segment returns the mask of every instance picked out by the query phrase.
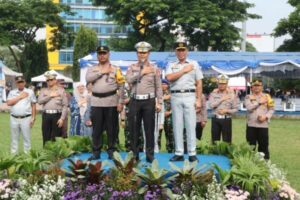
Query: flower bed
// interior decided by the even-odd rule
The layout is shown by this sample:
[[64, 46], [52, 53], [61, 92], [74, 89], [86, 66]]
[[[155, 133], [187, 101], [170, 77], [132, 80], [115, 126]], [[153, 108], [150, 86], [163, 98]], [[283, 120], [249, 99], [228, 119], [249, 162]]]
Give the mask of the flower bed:
[[[184, 166], [180, 168], [173, 164], [170, 165], [175, 175], [167, 176], [168, 171], [161, 169], [156, 160], [141, 172], [139, 164], [135, 162], [131, 152], [124, 160], [118, 153], [114, 153], [114, 166], [107, 171], [103, 169], [104, 162], [91, 162], [79, 160], [75, 161], [70, 160], [71, 164], [69, 171], [61, 171], [60, 166], [61, 159], [67, 158], [76, 153], [91, 151], [90, 139], [82, 137], [74, 137], [67, 139], [59, 139], [55, 142], [48, 143], [42, 151], [31, 150], [29, 154], [11, 155], [0, 158], [0, 199], [29, 199], [36, 200], [63, 199], [67, 200], [84, 199], [92, 200], [101, 199], [117, 200], [160, 199], [174, 199], [181, 200], [185, 199], [234, 200], [258, 199], [285, 200], [295, 200], [300, 199], [299, 195], [289, 184], [283, 171], [279, 169], [269, 161], [266, 162], [260, 154], [251, 150], [252, 148], [245, 144], [241, 145], [231, 145], [221, 142], [214, 145], [202, 144], [198, 149], [198, 153], [225, 155], [231, 159], [232, 168], [228, 171], [223, 170], [217, 165], [206, 171], [196, 168], [196, 163], [184, 162]], [[214, 170], [218, 170], [218, 177], [214, 177]]]

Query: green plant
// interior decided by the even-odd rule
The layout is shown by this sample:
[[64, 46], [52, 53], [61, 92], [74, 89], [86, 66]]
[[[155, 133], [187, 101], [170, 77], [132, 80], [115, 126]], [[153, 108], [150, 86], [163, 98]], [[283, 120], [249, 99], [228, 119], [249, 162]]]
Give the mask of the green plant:
[[77, 153], [86, 152], [91, 152], [92, 143], [90, 137], [78, 136], [73, 136], [66, 139], [65, 138], [65, 142], [69, 148], [73, 151]]
[[69, 170], [65, 170], [67, 176], [69, 176], [72, 181], [78, 181], [81, 183], [88, 183], [97, 184], [102, 180], [103, 180], [105, 176], [103, 168], [103, 163], [98, 161], [99, 162], [94, 163], [94, 164], [89, 161], [85, 161], [79, 160], [73, 161], [72, 159], [68, 159], [71, 165], [69, 166]]
[[101, 182], [100, 181], [104, 179], [106, 175], [104, 174], [103, 163], [98, 161], [94, 164], [89, 162], [88, 165], [87, 178], [88, 176], [88, 183], [92, 183], [93, 185], [93, 183], [97, 184]]
[[226, 156], [230, 154], [231, 144], [221, 141], [216, 141], [216, 143], [210, 146], [209, 151], [212, 154], [222, 155], [226, 155]]
[[124, 160], [123, 160], [121, 156], [118, 152], [114, 152], [114, 157], [113, 161], [115, 166], [111, 169], [109, 173], [110, 179], [107, 180], [108, 185], [110, 185], [114, 190], [121, 191], [126, 191], [131, 189], [135, 190], [137, 186], [137, 182], [134, 178], [135, 175], [133, 169], [138, 166], [136, 165], [138, 164], [135, 160], [133, 154], [133, 152], [129, 152]]
[[30, 150], [28, 154], [21, 154], [16, 156], [16, 172], [24, 176], [33, 175], [40, 171], [44, 171], [48, 169], [52, 164], [51, 158], [48, 153], [47, 153], [44, 151]]
[[214, 168], [216, 169], [218, 173], [218, 177], [219, 177], [222, 184], [224, 185], [229, 184], [232, 178], [232, 176], [231, 171], [223, 170], [222, 171], [222, 167], [221, 169], [217, 164], [213, 163]]
[[257, 152], [255, 150], [254, 152], [254, 147], [249, 145], [248, 143], [241, 143], [243, 144], [236, 145], [232, 145], [232, 148], [229, 149], [229, 154], [228, 156], [232, 159], [236, 157], [243, 156], [251, 154], [251, 156], [255, 156], [253, 155]]
[[71, 178], [72, 181], [74, 181], [78, 180], [82, 182], [82, 181], [86, 180], [87, 173], [87, 169], [88, 163], [81, 160], [79, 160], [73, 161], [72, 159], [68, 159], [71, 165], [67, 167], [70, 169], [65, 171], [67, 176]]
[[209, 152], [210, 144], [208, 142], [201, 140], [197, 146], [197, 154], [208, 154]]
[[267, 189], [269, 184], [269, 171], [265, 161], [256, 156], [254, 156], [251, 154], [246, 154], [242, 156], [235, 157], [233, 161], [232, 160], [233, 165], [231, 171], [232, 179], [233, 183], [234, 183], [240, 186], [245, 190], [250, 192], [252, 194], [264, 195], [267, 193]]
[[151, 191], [155, 188], [156, 190], [157, 188], [161, 191], [162, 195], [162, 199], [164, 197], [169, 197], [167, 198], [173, 199], [173, 195], [172, 191], [168, 188], [168, 184], [178, 175], [169, 176], [171, 177], [166, 177], [166, 174], [169, 172], [164, 169], [159, 169], [158, 162], [157, 160], [154, 160], [151, 165], [151, 166], [145, 168], [145, 172], [143, 172], [136, 168], [133, 169], [136, 174], [137, 177], [141, 180], [142, 186], [137, 193], [141, 194], [145, 194], [149, 191]]
[[207, 169], [207, 167], [206, 166], [202, 166], [198, 169], [196, 168], [198, 163], [196, 162], [191, 163], [187, 160], [185, 160], [182, 168], [177, 167], [176, 165], [170, 162], [170, 164], [171, 168], [177, 173], [177, 177], [176, 175], [173, 185], [178, 187], [181, 188], [182, 193], [188, 195], [190, 195], [193, 189], [192, 185], [196, 186], [196, 185], [202, 188], [209, 184], [212, 180], [213, 174], [214, 174], [212, 169]]
[[[60, 161], [60, 160], [71, 156], [74, 152], [70, 147], [70, 143], [66, 142], [68, 141], [62, 138], [56, 138], [56, 141], [51, 141], [47, 142], [45, 146], [45, 150], [48, 150], [49, 155], [51, 155], [53, 160], [56, 161]], [[74, 144], [75, 146], [75, 141]]]
[[[171, 163], [169, 163], [171, 167], [177, 174], [177, 175], [175, 178], [175, 182], [180, 184], [186, 182], [190, 182], [194, 185], [195, 184], [207, 184], [211, 182], [213, 175], [213, 171], [212, 169], [208, 169], [207, 171], [207, 166], [201, 166], [198, 170], [196, 167], [198, 163], [197, 162], [193, 162], [191, 163], [187, 160], [185, 160], [182, 168], [177, 167], [176, 165], [170, 162]], [[202, 174], [201, 171], [204, 171]]]
[[[9, 178], [14, 172], [14, 167], [12, 166], [14, 166], [16, 162], [15, 160], [16, 160], [14, 155], [4, 155], [4, 156], [0, 158], [0, 172], [3, 172], [3, 176]], [[0, 178], [2, 175], [2, 173], [0, 173]]]
[[133, 172], [133, 168], [137, 166], [137, 164], [133, 155], [133, 153], [132, 151], [128, 153], [124, 161], [121, 156], [118, 152], [114, 152], [113, 156], [114, 156], [113, 162], [114, 162], [116, 168], [124, 174], [126, 174], [127, 175], [132, 173]]

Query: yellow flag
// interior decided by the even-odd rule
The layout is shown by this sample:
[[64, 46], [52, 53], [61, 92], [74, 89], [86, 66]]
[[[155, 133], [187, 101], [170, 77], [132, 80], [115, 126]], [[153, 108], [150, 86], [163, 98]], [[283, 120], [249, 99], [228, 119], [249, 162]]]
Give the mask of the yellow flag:
[[267, 98], [267, 104], [268, 108], [274, 107], [274, 101], [269, 94], [266, 94]]
[[[136, 17], [137, 20], [140, 24], [139, 29], [140, 27], [140, 33], [144, 34], [145, 32], [145, 25], [149, 24], [148, 23], [148, 19], [147, 21], [144, 17], [145, 13], [144, 11], [140, 11]], [[141, 28], [142, 27], [144, 28]]]
[[125, 79], [122, 73], [120, 68], [117, 68], [116, 75], [116, 80], [118, 84], [124, 84], [125, 83]]

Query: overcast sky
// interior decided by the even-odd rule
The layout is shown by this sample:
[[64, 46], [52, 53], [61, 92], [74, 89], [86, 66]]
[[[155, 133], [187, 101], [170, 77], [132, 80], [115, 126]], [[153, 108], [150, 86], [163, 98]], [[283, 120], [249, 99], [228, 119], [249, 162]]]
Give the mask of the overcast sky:
[[293, 11], [295, 9], [289, 5], [286, 0], [247, 0], [247, 2], [255, 4], [255, 7], [252, 8], [247, 11], [250, 13], [254, 13], [259, 15], [263, 18], [255, 20], [248, 20], [247, 23], [247, 33], [251, 34], [256, 33], [272, 33], [278, 22], [281, 18], [285, 18], [288, 17], [289, 13]]

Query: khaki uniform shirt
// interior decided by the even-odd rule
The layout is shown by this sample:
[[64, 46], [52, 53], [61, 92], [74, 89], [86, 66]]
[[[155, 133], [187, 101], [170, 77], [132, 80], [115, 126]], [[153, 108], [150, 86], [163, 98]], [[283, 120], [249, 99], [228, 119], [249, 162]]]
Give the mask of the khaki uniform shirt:
[[197, 113], [196, 114], [196, 118], [197, 122], [207, 122], [207, 110], [206, 103], [206, 99], [205, 95], [202, 94], [201, 103], [201, 111]]
[[94, 107], [115, 107], [119, 104], [123, 103], [124, 97], [124, 86], [125, 80], [121, 72], [120, 68], [116, 67], [117, 66], [112, 66], [114, 70], [108, 74], [102, 74], [99, 69], [100, 69], [98, 65], [94, 65], [96, 66], [89, 67], [86, 74], [86, 81], [89, 82], [93, 83], [92, 90], [93, 93], [106, 93], [114, 91], [117, 91], [115, 95], [113, 95], [105, 97], [97, 97], [92, 95], [91, 98], [91, 106]]
[[[61, 117], [64, 120], [66, 118], [68, 110], [68, 101], [67, 96], [65, 90], [61, 88], [56, 86], [56, 87], [52, 89], [46, 88], [42, 89], [39, 95], [38, 99], [38, 103], [42, 105], [43, 105], [43, 111], [48, 110], [58, 110], [62, 112]], [[52, 92], [54, 91], [58, 92], [59, 96], [55, 97], [50, 97], [51, 92]]]
[[132, 64], [128, 69], [126, 75], [126, 80], [131, 87], [131, 94], [142, 95], [154, 93], [157, 99], [158, 103], [162, 103], [163, 102], [162, 97], [162, 92], [161, 83], [160, 72], [158, 68], [152, 64], [145, 65], [144, 67], [154, 67], [155, 71], [155, 73], [149, 73], [140, 77], [140, 75], [141, 67], [137, 64]]
[[[250, 127], [267, 128], [268, 126], [268, 124], [274, 112], [274, 106], [271, 101], [273, 100], [269, 97], [269, 102], [265, 104], [261, 104], [261, 105], [257, 102], [259, 102], [261, 98], [266, 97], [266, 94], [262, 93], [259, 95], [247, 95], [245, 99], [245, 104], [247, 111], [247, 125]], [[261, 115], [266, 115], [268, 119], [267, 121], [261, 122], [257, 118]]]
[[[222, 93], [217, 89], [216, 89], [210, 94], [209, 101], [209, 105], [213, 111], [213, 115], [221, 115], [217, 113], [219, 110], [224, 109], [228, 110], [228, 113], [225, 115], [229, 116], [238, 111], [238, 103], [239, 101], [237, 97], [234, 92], [234, 91], [228, 89], [224, 92]], [[231, 96], [230, 97], [230, 98], [224, 101], [221, 101], [222, 98], [227, 95]]]

